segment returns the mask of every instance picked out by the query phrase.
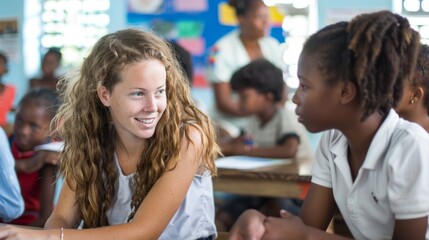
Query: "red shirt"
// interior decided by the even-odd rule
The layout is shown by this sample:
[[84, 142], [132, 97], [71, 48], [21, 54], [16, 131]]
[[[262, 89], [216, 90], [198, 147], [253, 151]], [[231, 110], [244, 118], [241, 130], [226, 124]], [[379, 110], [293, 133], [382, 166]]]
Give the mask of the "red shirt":
[[[18, 172], [17, 174], [19, 183], [21, 188], [21, 193], [23, 197], [25, 205], [25, 210], [22, 216], [16, 219], [11, 222], [13, 224], [24, 225], [28, 225], [37, 219], [40, 207], [40, 199], [39, 195], [40, 189], [39, 172], [29, 173]], [[34, 151], [20, 152], [17, 145], [15, 141], [12, 141], [11, 147], [12, 153], [16, 161], [20, 161], [31, 157], [34, 155]]]
[[0, 125], [3, 126], [7, 123], [7, 116], [14, 103], [15, 95], [16, 90], [14, 86], [10, 85], [4, 85], [4, 88], [2, 92], [0, 92]]

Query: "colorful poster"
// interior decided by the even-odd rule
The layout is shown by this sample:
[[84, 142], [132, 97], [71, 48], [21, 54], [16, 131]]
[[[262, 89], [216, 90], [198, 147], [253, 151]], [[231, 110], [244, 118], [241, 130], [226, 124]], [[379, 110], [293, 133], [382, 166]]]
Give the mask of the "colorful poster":
[[[221, 37], [237, 27], [237, 21], [235, 15], [234, 9], [229, 6], [225, 0], [128, 0], [127, 24], [130, 26], [153, 30], [165, 37], [176, 42], [192, 54], [192, 58], [194, 70], [194, 87], [207, 87], [206, 72], [205, 73], [209, 49]], [[270, 18], [272, 23], [271, 36], [276, 38], [281, 42], [285, 41], [282, 28], [281, 30], [282, 15], [278, 10], [270, 8]]]
[[19, 48], [18, 21], [15, 19], [0, 19], [0, 51], [5, 53], [11, 61], [17, 61], [19, 58]]

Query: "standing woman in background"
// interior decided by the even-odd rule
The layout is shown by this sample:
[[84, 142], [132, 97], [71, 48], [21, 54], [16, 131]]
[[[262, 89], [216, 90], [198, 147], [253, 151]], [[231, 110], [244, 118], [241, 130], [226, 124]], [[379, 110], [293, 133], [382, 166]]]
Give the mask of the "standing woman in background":
[[56, 86], [59, 79], [57, 75], [57, 69], [60, 67], [62, 56], [61, 52], [57, 49], [52, 48], [48, 50], [48, 51], [44, 56], [42, 60], [42, 64], [41, 71], [42, 69], [42, 74], [40, 78], [34, 78], [30, 80], [30, 88], [47, 88], [51, 89], [56, 90]]
[[269, 10], [262, 0], [232, 0], [228, 2], [235, 10], [239, 25], [238, 29], [231, 32], [219, 39], [211, 49], [208, 67], [208, 79], [212, 84], [214, 92], [216, 109], [212, 116], [215, 122], [226, 130], [232, 137], [236, 137], [240, 133], [238, 129], [245, 126], [245, 120], [236, 118], [246, 116], [249, 114], [239, 108], [238, 99], [233, 95], [230, 83], [231, 77], [235, 71], [247, 64], [253, 60], [261, 58], [265, 58], [281, 69], [284, 69], [279, 42], [268, 35], [269, 31]]
[[[191, 98], [189, 85], [177, 61], [167, 44], [160, 38], [151, 33], [132, 29], [127, 29], [106, 35], [99, 40], [83, 63], [77, 76], [67, 79], [59, 85], [64, 91], [64, 102], [56, 118], [60, 135], [64, 142], [64, 149], [61, 155], [60, 171], [64, 178], [64, 182], [57, 205], [45, 226], [46, 231], [22, 229], [9, 226], [0, 228], [0, 239], [59, 239], [63, 240], [78, 239], [106, 240], [115, 239], [187, 239], [210, 240], [216, 238], [212, 181], [211, 177], [216, 174], [214, 159], [219, 153], [209, 118], [196, 107]], [[81, 226], [83, 230], [75, 230]]]

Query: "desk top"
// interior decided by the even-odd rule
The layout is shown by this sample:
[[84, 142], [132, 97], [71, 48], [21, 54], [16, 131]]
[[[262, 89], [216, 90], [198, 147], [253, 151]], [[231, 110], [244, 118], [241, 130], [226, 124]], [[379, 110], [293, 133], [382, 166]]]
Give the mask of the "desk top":
[[235, 194], [274, 197], [294, 197], [303, 199], [307, 193], [311, 180], [311, 166], [307, 164], [297, 164], [295, 162], [267, 167], [248, 169], [236, 169], [218, 168], [218, 177], [213, 179], [214, 191], [225, 192]]
[[287, 163], [289, 164], [284, 164], [266, 167], [257, 168], [251, 169], [236, 169], [218, 168], [218, 174], [221, 179], [225, 177], [230, 178], [260, 179], [290, 181], [297, 181], [310, 182], [311, 178], [311, 166], [305, 164]]

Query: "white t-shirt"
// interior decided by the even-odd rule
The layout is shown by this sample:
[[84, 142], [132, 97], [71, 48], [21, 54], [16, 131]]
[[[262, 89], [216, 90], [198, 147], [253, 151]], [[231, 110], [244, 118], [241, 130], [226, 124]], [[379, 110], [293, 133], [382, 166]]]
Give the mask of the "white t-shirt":
[[314, 157], [313, 151], [311, 147], [305, 130], [303, 126], [297, 120], [294, 114], [289, 110], [285, 108], [279, 108], [273, 117], [266, 123], [261, 127], [261, 123], [259, 118], [255, 116], [250, 118], [246, 128], [246, 132], [252, 135], [254, 139], [256, 145], [262, 147], [272, 147], [277, 145], [277, 140], [287, 134], [296, 134], [299, 138], [300, 142], [297, 153], [296, 158], [299, 161], [303, 160], [308, 163], [311, 163]]
[[[399, 118], [396, 112], [391, 109], [388, 115], [378, 130], [372, 141], [363, 164], [354, 182], [352, 180], [350, 169], [347, 158], [348, 143], [346, 138], [339, 130], [330, 130], [323, 134], [317, 151], [312, 173], [312, 182], [325, 187], [332, 188], [335, 200], [346, 223], [355, 239], [392, 239], [395, 219], [412, 219], [427, 216], [429, 212], [429, 153], [427, 149], [429, 145], [429, 136], [425, 130], [418, 125]], [[429, 239], [428, 229], [425, 238]]]
[[[207, 172], [203, 175], [195, 175], [186, 196], [181, 205], [161, 235], [159, 239], [195, 239], [217, 235], [216, 228], [214, 222], [214, 205], [213, 194], [212, 177]], [[126, 176], [122, 173], [115, 153], [115, 164], [118, 171], [118, 177], [115, 184], [116, 194], [113, 199], [111, 208], [107, 212], [108, 221], [110, 225], [114, 225], [126, 223], [131, 212], [131, 202], [134, 191], [134, 173]]]
[[[248, 64], [251, 60], [242, 42], [239, 37], [240, 30], [233, 30], [218, 40], [210, 50], [209, 62], [207, 70], [207, 78], [212, 84], [224, 82], [229, 83], [231, 78], [235, 71]], [[263, 56], [272, 63], [284, 71], [285, 65], [282, 59], [282, 53], [279, 42], [275, 39], [269, 36], [265, 36], [258, 41]], [[246, 124], [246, 118], [231, 117], [218, 111], [215, 105], [213, 110], [209, 111], [210, 116], [214, 121], [216, 123], [228, 122], [239, 128], [244, 128]], [[237, 97], [235, 94], [233, 97]]]

